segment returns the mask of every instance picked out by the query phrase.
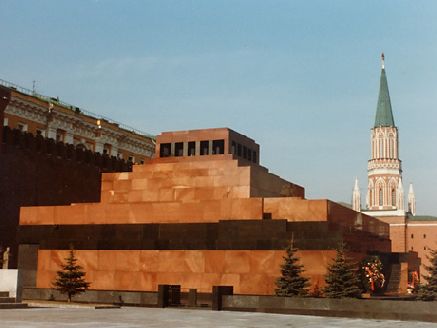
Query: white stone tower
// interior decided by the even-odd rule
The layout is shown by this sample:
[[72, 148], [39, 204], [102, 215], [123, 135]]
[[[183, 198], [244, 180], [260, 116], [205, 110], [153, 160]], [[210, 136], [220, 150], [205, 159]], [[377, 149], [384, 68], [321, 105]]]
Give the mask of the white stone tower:
[[[367, 211], [376, 211], [381, 212], [380, 215], [404, 215], [404, 194], [402, 184], [402, 172], [401, 161], [399, 158], [399, 138], [398, 130], [394, 122], [385, 68], [384, 61], [384, 53], [381, 56], [381, 68], [380, 85], [375, 122], [371, 132], [371, 157], [368, 163], [368, 180], [367, 203]], [[379, 213], [374, 214], [379, 216]]]
[[414, 217], [416, 214], [416, 201], [415, 194], [413, 189], [413, 185], [410, 183], [408, 195], [408, 212], [411, 213]]
[[356, 177], [355, 181], [354, 190], [353, 188], [352, 206], [353, 210], [358, 211], [356, 212], [361, 212], [361, 197], [359, 187], [358, 179]]

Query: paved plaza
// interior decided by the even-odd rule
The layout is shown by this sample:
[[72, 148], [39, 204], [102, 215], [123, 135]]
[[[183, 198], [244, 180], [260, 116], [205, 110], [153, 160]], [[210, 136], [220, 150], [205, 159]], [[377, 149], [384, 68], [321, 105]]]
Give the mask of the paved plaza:
[[0, 327], [14, 328], [33, 327], [40, 328], [57, 327], [107, 327], [111, 328], [120, 327], [175, 327], [179, 328], [188, 327], [247, 327], [291, 327], [332, 328], [336, 327], [359, 328], [376, 328], [393, 327], [400, 328], [437, 327], [436, 323], [390, 321], [386, 320], [371, 320], [290, 315], [222, 311], [218, 312], [208, 310], [166, 309], [125, 307], [118, 309], [68, 308], [39, 308], [15, 310], [0, 310]]

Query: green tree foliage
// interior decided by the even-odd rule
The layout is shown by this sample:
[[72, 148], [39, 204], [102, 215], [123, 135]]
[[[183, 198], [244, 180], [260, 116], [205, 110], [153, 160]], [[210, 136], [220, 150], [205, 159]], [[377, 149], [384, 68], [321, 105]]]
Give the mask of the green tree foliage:
[[340, 245], [337, 249], [336, 256], [332, 263], [328, 266], [328, 271], [325, 277], [326, 286], [324, 289], [324, 293], [326, 297], [333, 298], [359, 297], [361, 293], [361, 289], [359, 287], [359, 280], [355, 266], [345, 255], [344, 245]]
[[75, 295], [83, 292], [88, 288], [90, 284], [86, 282], [84, 278], [85, 272], [82, 271], [82, 267], [76, 264], [77, 260], [75, 257], [73, 249], [71, 249], [67, 258], [65, 258], [66, 263], [61, 265], [62, 270], [57, 271], [57, 277], [53, 285], [58, 290], [63, 294], [67, 294], [68, 298], [68, 302], [71, 302], [71, 298]]
[[437, 301], [437, 250], [430, 250], [430, 254], [426, 257], [430, 260], [430, 265], [425, 267], [429, 275], [421, 275], [427, 283], [423, 285], [420, 285], [417, 298], [418, 300], [427, 301]]
[[293, 247], [292, 241], [286, 249], [286, 253], [284, 257], [283, 255], [284, 262], [281, 266], [281, 276], [276, 281], [276, 285], [277, 287], [275, 291], [277, 296], [285, 296], [289, 297], [296, 296], [302, 296], [307, 294], [307, 288], [309, 284], [308, 279], [302, 276], [303, 271], [303, 266], [298, 263], [299, 259], [295, 255], [297, 249]]

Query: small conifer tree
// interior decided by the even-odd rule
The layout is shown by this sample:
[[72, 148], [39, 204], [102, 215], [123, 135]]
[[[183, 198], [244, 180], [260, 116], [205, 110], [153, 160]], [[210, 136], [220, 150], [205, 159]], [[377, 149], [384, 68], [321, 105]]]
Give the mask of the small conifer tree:
[[430, 260], [430, 265], [425, 267], [428, 272], [428, 275], [421, 275], [428, 284], [420, 285], [417, 298], [418, 300], [427, 301], [437, 301], [437, 250], [430, 250], [430, 254], [426, 257]]
[[277, 296], [285, 296], [289, 297], [298, 296], [303, 296], [307, 294], [307, 288], [309, 284], [307, 278], [302, 276], [303, 271], [303, 266], [298, 263], [299, 259], [295, 254], [297, 250], [293, 245], [291, 241], [289, 245], [286, 249], [286, 253], [284, 257], [283, 255], [284, 262], [281, 266], [281, 276], [276, 281], [276, 285], [277, 287], [275, 291]]
[[73, 249], [71, 249], [67, 258], [65, 258], [66, 263], [61, 265], [62, 270], [57, 271], [57, 277], [53, 285], [58, 290], [63, 294], [67, 294], [68, 298], [68, 302], [71, 302], [71, 298], [75, 295], [83, 292], [88, 288], [90, 284], [86, 282], [84, 278], [85, 272], [82, 271], [82, 267], [76, 264], [77, 260], [75, 257]]
[[353, 263], [345, 256], [344, 244], [341, 244], [337, 249], [336, 256], [332, 263], [328, 266], [328, 271], [325, 277], [326, 286], [324, 290], [325, 297], [332, 298], [359, 297], [361, 293], [357, 271]]

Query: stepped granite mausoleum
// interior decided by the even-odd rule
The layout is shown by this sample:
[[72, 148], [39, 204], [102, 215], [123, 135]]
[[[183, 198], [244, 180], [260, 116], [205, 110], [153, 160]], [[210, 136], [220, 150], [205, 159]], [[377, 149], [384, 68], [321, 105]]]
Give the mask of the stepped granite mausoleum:
[[357, 262], [370, 253], [379, 253], [388, 265], [401, 263], [400, 282], [406, 289], [407, 270], [417, 270], [417, 262], [413, 262], [414, 253], [391, 253], [391, 242], [389, 238], [389, 224], [326, 199], [314, 200], [305, 199], [304, 188], [278, 177], [259, 164], [260, 148], [255, 141], [227, 128], [162, 133], [157, 137], [155, 157], [141, 165], [135, 165], [132, 172], [102, 174], [101, 202], [54, 206], [22, 207], [20, 217], [20, 244], [19, 265], [24, 270], [22, 279], [24, 287], [50, 288], [59, 267], [71, 245], [75, 248], [79, 262], [84, 268], [92, 290], [156, 291], [159, 284], [178, 284], [184, 289], [194, 288], [201, 292], [210, 292], [214, 285], [229, 285], [234, 287], [234, 293], [273, 295], [285, 248], [291, 239], [299, 250], [298, 254], [312, 285], [323, 286], [326, 269], [335, 254], [335, 249], [340, 242], [346, 242]]

